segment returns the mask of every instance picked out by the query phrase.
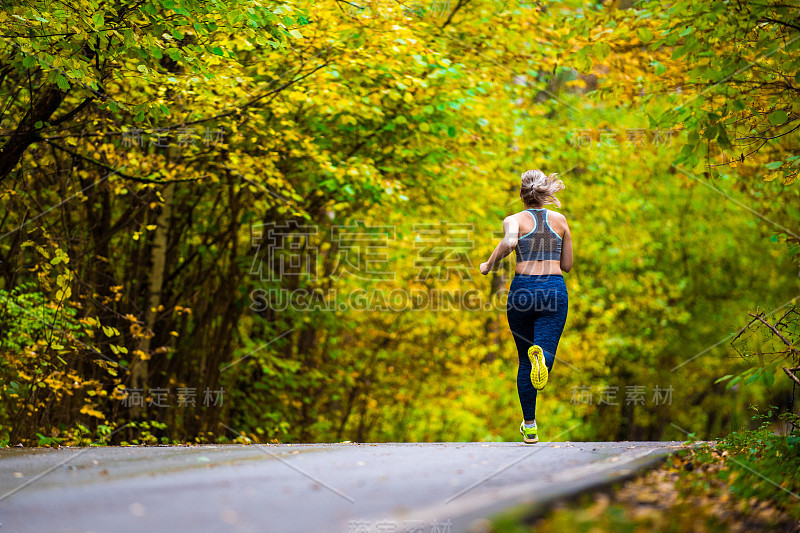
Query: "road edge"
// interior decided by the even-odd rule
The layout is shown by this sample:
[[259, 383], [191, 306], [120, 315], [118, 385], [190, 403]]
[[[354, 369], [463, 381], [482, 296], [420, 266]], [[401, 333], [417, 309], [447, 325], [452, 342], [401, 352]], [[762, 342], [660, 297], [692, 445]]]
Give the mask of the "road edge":
[[463, 530], [467, 533], [485, 533], [491, 530], [491, 525], [501, 521], [504, 522], [529, 523], [547, 514], [556, 503], [568, 503], [577, 501], [581, 496], [587, 494], [613, 491], [615, 486], [630, 480], [634, 479], [666, 462], [668, 457], [679, 450], [675, 449], [664, 452], [651, 454], [631, 460], [610, 471], [592, 474], [584, 479], [573, 482], [561, 490], [528, 501], [518, 502], [485, 518], [474, 520]]

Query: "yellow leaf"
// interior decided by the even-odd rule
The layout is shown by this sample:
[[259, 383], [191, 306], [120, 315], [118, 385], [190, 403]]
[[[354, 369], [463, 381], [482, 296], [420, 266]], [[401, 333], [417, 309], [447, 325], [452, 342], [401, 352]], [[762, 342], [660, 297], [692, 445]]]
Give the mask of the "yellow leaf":
[[80, 413], [95, 417], [102, 420], [106, 420], [104, 414], [98, 411], [89, 405], [85, 405], [81, 408]]

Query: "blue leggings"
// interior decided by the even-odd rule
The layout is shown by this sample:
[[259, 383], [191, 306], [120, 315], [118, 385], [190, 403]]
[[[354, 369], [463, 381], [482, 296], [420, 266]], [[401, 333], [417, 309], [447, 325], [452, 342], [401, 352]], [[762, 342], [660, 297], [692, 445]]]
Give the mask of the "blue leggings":
[[537, 391], [532, 384], [530, 375], [532, 367], [528, 354], [529, 347], [535, 344], [543, 349], [546, 366], [551, 372], [558, 344], [565, 325], [568, 309], [568, 295], [563, 275], [533, 275], [516, 273], [511, 283], [507, 303], [507, 319], [518, 350], [519, 363], [517, 385], [521, 406], [525, 420], [535, 420], [535, 414]]

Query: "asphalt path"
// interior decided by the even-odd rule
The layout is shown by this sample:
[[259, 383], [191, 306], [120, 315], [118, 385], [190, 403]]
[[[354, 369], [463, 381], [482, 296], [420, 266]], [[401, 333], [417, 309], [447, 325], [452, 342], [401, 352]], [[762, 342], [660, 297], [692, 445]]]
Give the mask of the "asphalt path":
[[340, 533], [443, 533], [486, 531], [487, 517], [520, 505], [543, 505], [552, 500], [622, 479], [652, 466], [684, 445], [680, 442], [557, 442], [526, 445], [516, 442], [492, 443], [455, 442], [451, 443], [376, 443], [104, 447], [0, 450], [0, 533], [267, 532]]

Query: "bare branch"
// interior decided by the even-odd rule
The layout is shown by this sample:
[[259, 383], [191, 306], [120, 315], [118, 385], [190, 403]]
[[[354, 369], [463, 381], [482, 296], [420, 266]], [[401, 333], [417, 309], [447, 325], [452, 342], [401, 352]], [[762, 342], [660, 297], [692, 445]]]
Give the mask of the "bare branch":
[[800, 355], [800, 351], [782, 334], [771, 324], [766, 321], [760, 316], [750, 313], [748, 314], [761, 322], [765, 325], [777, 336], [785, 343], [792, 353]]
[[793, 372], [800, 370], [800, 367], [791, 368], [783, 367], [782, 366], [783, 371], [787, 374], [787, 376], [799, 385], [800, 385], [800, 380]]

